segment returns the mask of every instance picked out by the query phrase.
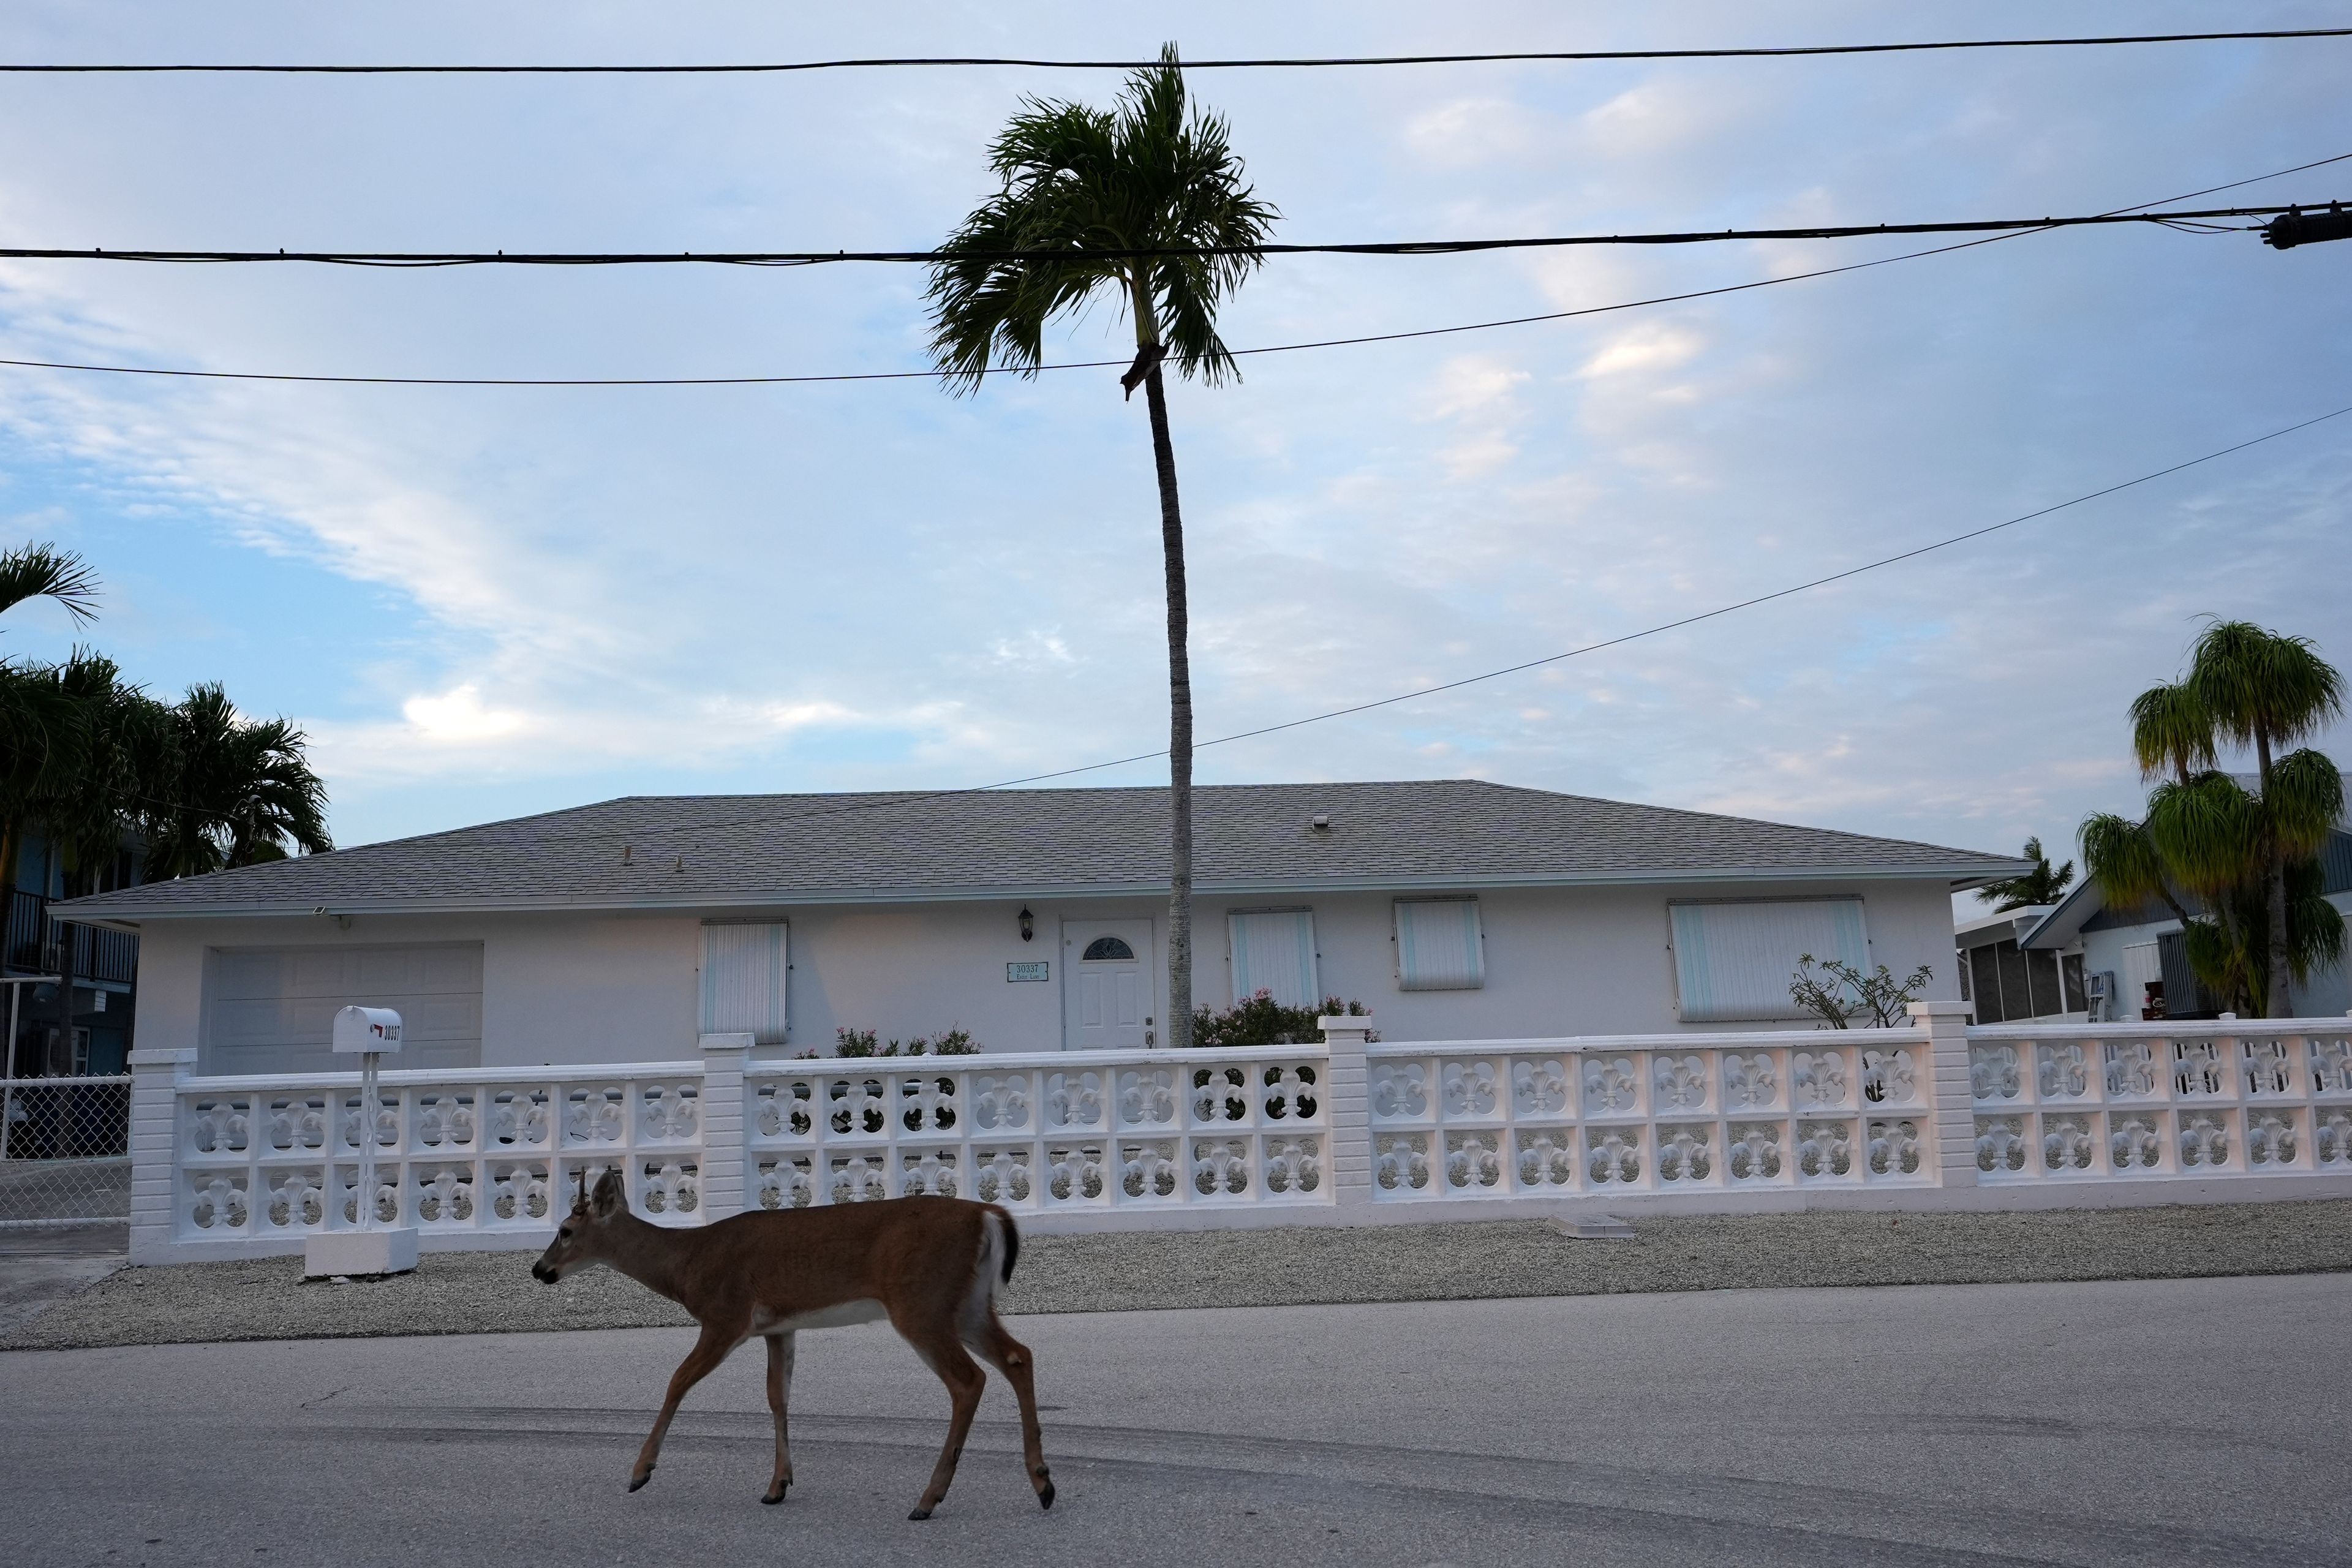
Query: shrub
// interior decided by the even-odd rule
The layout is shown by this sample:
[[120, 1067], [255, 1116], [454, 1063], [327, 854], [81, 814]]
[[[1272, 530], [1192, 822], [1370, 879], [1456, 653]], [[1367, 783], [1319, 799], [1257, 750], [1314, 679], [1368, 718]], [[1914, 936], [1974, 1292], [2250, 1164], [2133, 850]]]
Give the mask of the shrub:
[[1324, 998], [1319, 1007], [1286, 1007], [1276, 1002], [1269, 991], [1262, 989], [1245, 1000], [1220, 1012], [1204, 1006], [1195, 1011], [1192, 1044], [1198, 1047], [1234, 1047], [1265, 1045], [1319, 1043], [1318, 1017], [1322, 1016], [1369, 1016], [1369, 1009], [1358, 1001], [1344, 1002], [1336, 996]]
[[894, 1038], [885, 1043], [879, 1041], [876, 1030], [837, 1029], [835, 1057], [856, 1058], [972, 1055], [981, 1052], [970, 1033], [958, 1026], [934, 1037], [918, 1037], [904, 1042]]
[[1805, 952], [1789, 987], [1793, 1002], [1823, 1021], [1820, 1026], [1844, 1029], [1853, 1026], [1851, 1021], [1868, 1014], [1872, 1021], [1863, 1027], [1897, 1027], [1908, 1026], [1907, 1004], [1916, 999], [1932, 974], [1932, 966], [1923, 963], [1906, 978], [1898, 982], [1883, 963], [1872, 973], [1835, 959], [1819, 961], [1821, 973], [1816, 974], [1814, 955]]

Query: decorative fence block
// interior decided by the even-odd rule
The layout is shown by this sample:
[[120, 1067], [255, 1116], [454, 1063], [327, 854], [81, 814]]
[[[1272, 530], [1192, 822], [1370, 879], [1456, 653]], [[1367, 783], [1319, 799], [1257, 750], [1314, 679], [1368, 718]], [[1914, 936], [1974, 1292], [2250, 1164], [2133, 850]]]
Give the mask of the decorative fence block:
[[2337, 1126], [2352, 1127], [2352, 1023], [2336, 1020], [2226, 1020], [2210, 1023], [1973, 1028], [1969, 1034], [1979, 1171], [1987, 1182], [2296, 1174], [2321, 1170], [2351, 1170]]
[[[636, 1212], [662, 1225], [700, 1225], [744, 1208], [776, 1210], [920, 1194], [978, 1198], [1027, 1215], [1140, 1215], [1195, 1211], [1215, 1225], [1244, 1211], [1312, 1216], [1356, 1203], [1464, 1210], [1512, 1200], [1686, 1195], [1736, 1208], [1756, 1194], [2352, 1176], [2352, 1020], [1982, 1027], [1929, 1009], [1920, 1028], [1367, 1045], [1354, 1026], [1321, 1044], [1237, 1050], [752, 1062], [741, 1037], [707, 1037], [703, 1061], [541, 1070], [392, 1071], [366, 1104], [353, 1077], [193, 1078], [187, 1053], [142, 1053], [133, 1062], [134, 1244], [145, 1260], [199, 1256], [221, 1242], [253, 1249], [357, 1225], [363, 1205], [383, 1224], [413, 1224], [435, 1245], [539, 1245], [583, 1182], [620, 1172]], [[358, 1190], [362, 1148], [373, 1150], [373, 1191]]]
[[[415, 1224], [425, 1237], [511, 1231], [521, 1247], [544, 1237], [585, 1176], [591, 1184], [608, 1168], [623, 1173], [635, 1210], [661, 1224], [699, 1223], [699, 1065], [688, 1062], [610, 1068], [385, 1072], [373, 1108], [344, 1074], [270, 1079], [184, 1078], [177, 1083], [171, 1237], [181, 1242], [275, 1239], [356, 1226], [363, 1202], [382, 1225]], [[373, 1192], [358, 1192], [361, 1150], [373, 1144]]]
[[[1377, 1201], [1698, 1192], [1825, 1184], [1931, 1184], [1917, 1121], [1864, 1114], [1925, 1106], [1927, 1033], [1906, 1030], [1832, 1035], [1791, 1032], [1487, 1043], [1483, 1046], [1379, 1044], [1369, 1047]], [[1427, 1176], [1429, 1151], [1443, 1148], [1436, 1179]]]
[[1061, 1054], [751, 1064], [745, 1069], [747, 1157], [758, 1173], [748, 1185], [757, 1206], [773, 1208], [926, 1193], [977, 1197], [1024, 1213], [1327, 1203], [1328, 1115], [1323, 1047], [1311, 1045], [1232, 1051]]

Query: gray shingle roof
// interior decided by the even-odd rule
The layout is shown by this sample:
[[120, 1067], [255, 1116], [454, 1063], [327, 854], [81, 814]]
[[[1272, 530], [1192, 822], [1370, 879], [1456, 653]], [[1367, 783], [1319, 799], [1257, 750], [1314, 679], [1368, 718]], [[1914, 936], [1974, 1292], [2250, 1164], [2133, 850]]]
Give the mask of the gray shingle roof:
[[[97, 895], [71, 905], [75, 913], [127, 920], [246, 911], [679, 907], [1089, 891], [1165, 891], [1168, 792], [1158, 788], [1081, 788], [977, 793], [626, 797], [562, 811]], [[2026, 864], [2011, 858], [1904, 841], [1467, 781], [1207, 786], [1195, 791], [1196, 886], [1202, 892], [1849, 876], [1980, 879], [2017, 874]]]

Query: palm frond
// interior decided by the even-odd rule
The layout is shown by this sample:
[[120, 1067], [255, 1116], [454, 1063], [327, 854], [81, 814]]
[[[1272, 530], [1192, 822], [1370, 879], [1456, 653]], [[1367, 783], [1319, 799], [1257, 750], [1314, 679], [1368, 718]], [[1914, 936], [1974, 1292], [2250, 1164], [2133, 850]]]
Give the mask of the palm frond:
[[77, 554], [46, 543], [32, 543], [0, 552], [0, 614], [33, 597], [47, 597], [58, 604], [78, 625], [94, 620], [99, 581], [93, 570]]
[[2213, 621], [2194, 644], [2187, 682], [2220, 733], [2241, 744], [2290, 745], [2317, 731], [2343, 712], [2344, 683], [2340, 673], [2319, 656], [2311, 638], [2279, 635], [2245, 621]]
[[2275, 841], [2284, 855], [2300, 858], [2316, 855], [2345, 814], [2343, 775], [2331, 759], [2316, 752], [2303, 748], [2276, 760], [2263, 799]]
[[[1238, 373], [1214, 325], [1218, 308], [1261, 262], [1257, 256], [1186, 254], [1137, 258], [1115, 253], [1138, 250], [1198, 251], [1263, 244], [1278, 215], [1246, 185], [1223, 119], [1191, 108], [1172, 44], [1157, 65], [1133, 74], [1112, 111], [1059, 100], [1028, 100], [991, 147], [990, 164], [1001, 184], [949, 237], [932, 266], [926, 295], [932, 313], [931, 355], [951, 391], [968, 394], [992, 368], [1033, 375], [1041, 361], [1044, 331], [1052, 319], [1105, 295], [1135, 321], [1139, 345], [1163, 343], [1181, 373], [1215, 384]], [[1049, 253], [1014, 259], [1007, 252]]]
[[2192, 776], [2187, 784], [2161, 784], [2150, 792], [2146, 833], [2166, 866], [2186, 885], [2210, 901], [2221, 898], [2252, 880], [2258, 871], [2263, 847], [2265, 822], [2263, 803], [2225, 773], [2210, 772]]
[[2214, 765], [2217, 760], [2213, 721], [2197, 694], [2187, 683], [2154, 687], [2135, 699], [2129, 709], [2135, 754], [2144, 779], [2152, 781], [2170, 773], [2178, 778]]

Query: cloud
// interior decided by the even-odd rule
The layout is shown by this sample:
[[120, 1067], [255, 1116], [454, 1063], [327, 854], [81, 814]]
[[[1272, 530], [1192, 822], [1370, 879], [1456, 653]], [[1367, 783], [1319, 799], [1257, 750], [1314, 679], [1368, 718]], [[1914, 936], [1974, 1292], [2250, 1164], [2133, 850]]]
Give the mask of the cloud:
[[[1143, 404], [1120, 401], [1113, 371], [1071, 371], [952, 401], [921, 382], [593, 392], [152, 384], [0, 372], [0, 455], [11, 512], [89, 551], [119, 591], [96, 635], [161, 689], [219, 673], [248, 709], [289, 712], [316, 736], [352, 840], [638, 790], [958, 785], [1153, 750], [1166, 735], [1160, 521]], [[2352, 329], [2352, 307], [2322, 270], [2234, 245], [2105, 233], [2032, 239], [1642, 312], [1245, 361], [1241, 385], [1171, 390], [1191, 562], [1196, 698], [1205, 739], [1620, 637], [2095, 489], [2333, 406], [2322, 342]], [[1204, 779], [1458, 773], [1998, 847], [2136, 799], [2120, 716], [2132, 693], [2175, 670], [2200, 611], [2249, 615], [2352, 658], [2352, 616], [2323, 571], [2352, 501], [2341, 437], [2322, 430], [1847, 584], [1486, 684], [1201, 753]], [[2296, 163], [2279, 145], [2324, 131], [2333, 100], [2290, 51], [2080, 52], [2063, 80], [1927, 58], [1791, 69], [1768, 62], [1513, 72], [1225, 73], [1196, 89], [1223, 112], [1291, 237], [1617, 230], [2101, 205]], [[31, 84], [0, 103], [0, 219], [58, 242], [622, 244], [922, 243], [988, 188], [983, 153], [1018, 84], [973, 72], [910, 82], [539, 83], [525, 99], [395, 86], [358, 97], [315, 84], [152, 83], [55, 137], [69, 84]], [[11, 264], [0, 269], [0, 336], [23, 357], [211, 368], [412, 374], [801, 374], [920, 365], [920, 277], [881, 270], [362, 273]], [[1445, 258], [1276, 259], [1240, 293], [1220, 325], [1237, 347], [1449, 325], [1717, 288], [1898, 247], [1681, 247]], [[303, 53], [446, 55], [446, 19], [422, 9], [364, 38], [337, 14], [307, 18]], [[285, 51], [265, 25], [132, 7], [156, 50]], [[660, 43], [658, 23], [617, 10], [583, 16], [582, 55], [628, 58]], [[845, 10], [788, 39], [794, 52], [891, 53], [879, 22]], [[103, 55], [124, 22], [58, 12], [45, 53]], [[712, 15], [707, 53], [751, 57], [781, 38], [768, 22]], [[1102, 310], [1046, 344], [1053, 359], [1120, 358]], [[66, 646], [63, 626], [12, 616], [5, 647], [27, 657]], [[1703, 5], [1676, 26], [1720, 35], [1746, 14]], [[1375, 5], [1349, 20], [1393, 29], [1415, 14]], [[1054, 23], [1016, 5], [992, 26]]]

